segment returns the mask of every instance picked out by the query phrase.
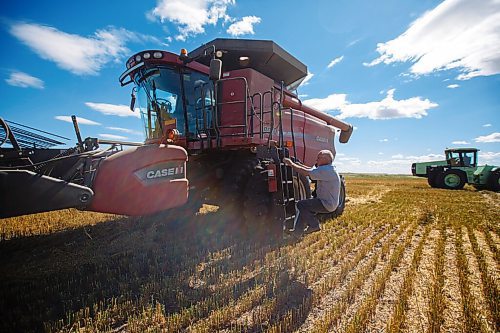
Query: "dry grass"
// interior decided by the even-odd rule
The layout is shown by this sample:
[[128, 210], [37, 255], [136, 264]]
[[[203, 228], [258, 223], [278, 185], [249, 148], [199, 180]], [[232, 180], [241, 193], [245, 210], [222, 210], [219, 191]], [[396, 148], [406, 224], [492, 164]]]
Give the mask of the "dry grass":
[[70, 210], [0, 220], [0, 332], [34, 331], [61, 332], [215, 332], [325, 332], [329, 331], [366, 332], [374, 331], [485, 332], [499, 331], [499, 288], [500, 204], [498, 194], [486, 191], [478, 192], [468, 187], [462, 191], [449, 191], [429, 188], [425, 180], [408, 177], [369, 177], [347, 176], [348, 203], [343, 216], [324, 225], [323, 230], [297, 241], [283, 240], [263, 232], [249, 234], [234, 221], [228, 221], [215, 206], [206, 206], [192, 217], [180, 211], [139, 218], [131, 218]]

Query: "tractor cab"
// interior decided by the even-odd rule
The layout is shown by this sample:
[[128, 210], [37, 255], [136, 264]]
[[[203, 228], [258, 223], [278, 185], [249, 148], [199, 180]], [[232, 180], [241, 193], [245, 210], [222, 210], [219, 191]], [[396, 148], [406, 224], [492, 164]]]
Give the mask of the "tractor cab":
[[472, 148], [458, 148], [456, 149], [449, 149], [445, 150], [445, 154], [448, 165], [456, 167], [477, 167], [477, 161], [478, 149]]

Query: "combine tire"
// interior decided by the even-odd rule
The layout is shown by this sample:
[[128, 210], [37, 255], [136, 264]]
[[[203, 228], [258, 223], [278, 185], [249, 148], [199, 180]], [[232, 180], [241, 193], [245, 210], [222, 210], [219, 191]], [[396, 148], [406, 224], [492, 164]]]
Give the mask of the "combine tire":
[[500, 172], [494, 172], [489, 176], [488, 181], [488, 189], [489, 189], [496, 192], [500, 191]]
[[445, 189], [458, 190], [463, 188], [465, 184], [466, 180], [465, 177], [461, 171], [450, 169], [441, 174], [437, 176], [437, 184], [441, 186]]
[[[252, 232], [256, 231], [271, 232], [281, 234], [283, 226], [281, 219], [282, 211], [282, 207], [277, 205], [273, 193], [268, 192], [268, 183], [265, 174], [261, 173], [262, 169], [257, 164], [249, 177], [244, 190], [243, 216], [245, 220], [248, 230]], [[306, 199], [311, 197], [311, 192], [309, 182], [306, 177], [299, 175], [298, 177], [294, 177], [293, 182], [295, 189], [299, 195], [298, 200]]]
[[222, 187], [218, 196], [219, 209], [223, 216], [227, 220], [238, 220], [234, 222], [242, 222], [241, 212], [244, 200], [244, 193], [247, 182], [253, 171], [255, 169], [259, 162], [257, 158], [253, 156], [247, 156], [240, 159], [225, 172]]

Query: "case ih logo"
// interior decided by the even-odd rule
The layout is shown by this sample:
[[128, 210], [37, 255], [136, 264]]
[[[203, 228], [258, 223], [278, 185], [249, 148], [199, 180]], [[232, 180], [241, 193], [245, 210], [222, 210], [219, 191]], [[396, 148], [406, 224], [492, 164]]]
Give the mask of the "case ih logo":
[[142, 182], [147, 184], [152, 183], [159, 181], [172, 180], [177, 179], [181, 179], [185, 178], [184, 166], [183, 162], [172, 161], [158, 164], [141, 169], [135, 172], [135, 174]]

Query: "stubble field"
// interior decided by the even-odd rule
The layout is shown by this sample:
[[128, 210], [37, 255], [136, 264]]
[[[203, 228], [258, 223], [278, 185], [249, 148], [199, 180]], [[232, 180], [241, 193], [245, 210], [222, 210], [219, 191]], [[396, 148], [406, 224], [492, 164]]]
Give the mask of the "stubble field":
[[425, 180], [408, 177], [364, 176], [348, 175], [346, 180], [348, 200], [343, 216], [323, 224], [323, 230], [298, 240], [282, 239], [265, 232], [248, 233], [234, 221], [228, 221], [214, 206], [207, 206], [194, 216], [166, 214], [139, 218], [131, 218], [70, 210], [0, 220], [0, 332], [46, 331], [54, 332], [339, 332], [500, 332], [500, 224], [500, 194], [467, 187], [462, 192], [429, 188]]

